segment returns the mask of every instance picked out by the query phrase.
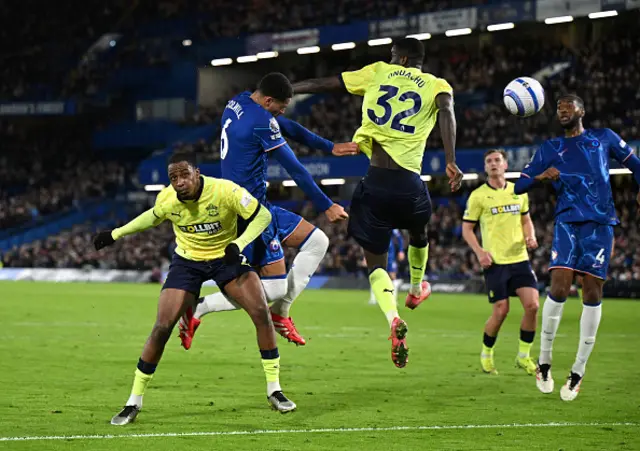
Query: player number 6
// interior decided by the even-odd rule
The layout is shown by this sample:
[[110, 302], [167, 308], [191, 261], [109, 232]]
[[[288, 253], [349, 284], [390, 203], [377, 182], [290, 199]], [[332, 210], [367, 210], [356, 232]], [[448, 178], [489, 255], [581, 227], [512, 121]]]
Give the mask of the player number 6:
[[221, 159], [224, 160], [227, 154], [229, 145], [226, 130], [230, 125], [232, 123], [232, 119], [227, 119], [225, 122], [221, 131]]

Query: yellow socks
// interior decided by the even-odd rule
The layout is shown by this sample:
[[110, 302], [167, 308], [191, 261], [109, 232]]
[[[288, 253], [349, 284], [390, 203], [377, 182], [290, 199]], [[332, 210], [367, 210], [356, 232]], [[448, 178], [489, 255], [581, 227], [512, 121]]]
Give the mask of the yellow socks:
[[279, 380], [280, 362], [278, 349], [276, 348], [272, 350], [260, 350], [262, 358], [262, 365], [266, 377], [267, 387], [267, 396], [271, 396], [275, 391], [281, 391]]
[[369, 278], [372, 290], [378, 304], [388, 320], [390, 327], [394, 318], [399, 316], [398, 315], [394, 292], [394, 285], [388, 273], [383, 268], [378, 268], [370, 273]]

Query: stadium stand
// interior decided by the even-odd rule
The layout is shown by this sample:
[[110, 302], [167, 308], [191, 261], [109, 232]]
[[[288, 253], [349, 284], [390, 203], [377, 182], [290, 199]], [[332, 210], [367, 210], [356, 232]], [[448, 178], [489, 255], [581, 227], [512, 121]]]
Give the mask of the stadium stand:
[[[485, 46], [459, 46], [442, 40], [430, 42], [426, 69], [448, 79], [459, 96], [482, 94], [483, 102], [460, 102], [457, 112], [459, 149], [535, 144], [558, 132], [553, 128], [554, 98], [559, 92], [579, 92], [588, 107], [587, 125], [597, 127], [611, 127], [627, 140], [640, 137], [640, 75], [635, 69], [640, 63], [640, 36], [628, 27], [612, 27], [605, 38], [578, 48], [553, 36], [532, 42], [527, 36], [498, 39]], [[168, 61], [155, 57], [144, 39], [134, 39], [105, 67], [80, 74], [73, 71], [73, 62], [101, 33], [117, 22], [123, 30], [136, 24], [213, 13], [217, 18], [198, 29], [202, 39], [256, 32], [294, 29], [298, 23], [310, 26], [431, 11], [444, 8], [487, 4], [487, 0], [394, 3], [370, 0], [356, 0], [345, 2], [285, 2], [289, 7], [273, 7], [267, 2], [141, 2], [129, 11], [127, 2], [117, 2], [106, 9], [91, 1], [72, 13], [82, 18], [74, 27], [65, 27], [64, 16], [44, 28], [29, 22], [18, 29], [10, 24], [0, 28], [5, 62], [0, 71], [0, 95], [8, 99], [24, 99], [44, 84], [55, 89], [47, 91], [53, 98], [84, 91], [102, 71], [133, 64], [147, 66]], [[128, 183], [130, 166], [122, 162], [107, 161], [87, 152], [87, 142], [71, 137], [78, 131], [72, 126], [61, 140], [36, 140], [19, 135], [9, 121], [1, 121], [0, 130], [6, 151], [0, 157], [0, 229], [26, 226], [92, 198], [111, 198]], [[167, 267], [171, 247], [171, 231], [168, 225], [122, 241], [101, 256], [88, 251], [94, 224], [82, 224], [61, 233], [11, 249], [1, 256], [4, 267], [82, 267], [161, 270]], [[451, 198], [435, 207], [430, 232], [429, 278], [464, 279], [481, 273], [477, 260], [461, 239], [461, 206], [464, 196], [457, 201]], [[617, 233], [617, 253], [612, 262], [610, 277], [622, 280], [640, 279], [640, 239], [635, 222], [638, 211], [633, 194], [635, 188], [629, 177], [614, 178], [616, 200], [622, 224]], [[518, 75], [532, 72], [557, 61], [569, 61], [572, 66], [546, 81], [547, 104], [540, 114], [523, 120], [506, 114], [500, 102], [503, 83]], [[337, 142], [348, 141], [359, 124], [361, 103], [356, 96], [339, 95], [325, 97], [296, 119], [313, 131]], [[330, 236], [331, 245], [319, 272], [328, 275], [366, 275], [362, 252], [346, 235], [346, 224], [330, 225], [322, 215], [312, 220]], [[541, 191], [532, 194], [532, 210], [541, 246], [532, 256], [535, 271], [545, 283], [553, 218], [549, 192]], [[218, 137], [187, 143], [176, 141], [171, 148], [195, 150], [201, 162], [220, 160]], [[182, 122], [185, 126], [217, 124], [225, 103], [221, 100], [216, 105], [197, 109]], [[325, 55], [324, 74], [357, 67], [370, 62], [371, 55], [359, 53], [347, 59]], [[316, 75], [316, 66], [283, 68], [293, 80]], [[322, 155], [302, 146], [293, 146], [300, 157]], [[437, 126], [427, 146], [431, 148], [441, 147]], [[54, 42], [43, 45], [56, 32], [60, 42], [71, 43], [64, 51]], [[19, 46], [13, 49], [6, 38], [19, 32]], [[64, 62], [51, 71], [48, 62], [61, 56]], [[300, 205], [304, 217], [315, 217], [309, 205]], [[246, 17], [241, 24], [226, 19], [232, 15]], [[279, 15], [284, 9], [292, 14], [285, 22]], [[232, 86], [227, 97], [241, 88]], [[21, 7], [28, 8], [31, 2], [22, 2]]]

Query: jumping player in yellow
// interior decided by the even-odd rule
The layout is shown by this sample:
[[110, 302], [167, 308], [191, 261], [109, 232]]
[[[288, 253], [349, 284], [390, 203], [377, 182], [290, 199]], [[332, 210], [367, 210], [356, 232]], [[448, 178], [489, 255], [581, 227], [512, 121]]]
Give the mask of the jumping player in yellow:
[[[484, 373], [497, 374], [494, 362], [494, 346], [499, 331], [509, 311], [509, 296], [519, 297], [524, 309], [520, 330], [519, 352], [516, 358], [516, 365], [532, 376], [536, 371], [536, 364], [530, 356], [530, 351], [535, 334], [539, 304], [539, 297], [536, 277], [530, 263], [527, 248], [534, 249], [538, 247], [534, 227], [529, 214], [529, 203], [527, 194], [518, 195], [514, 194], [514, 184], [506, 181], [507, 160], [506, 151], [493, 149], [486, 152], [484, 158], [486, 172], [488, 176], [487, 182], [476, 189], [470, 195], [464, 215], [462, 233], [463, 237], [475, 253], [480, 264], [483, 268], [489, 300], [493, 307], [491, 315], [485, 324], [481, 357], [481, 365]], [[474, 230], [477, 223], [481, 225], [482, 245], [478, 242]]]
[[[267, 398], [274, 409], [285, 412], [295, 409], [296, 405], [284, 396], [279, 384], [279, 358], [275, 331], [260, 279], [241, 254], [242, 250], [265, 230], [272, 220], [269, 211], [244, 189], [230, 181], [201, 176], [192, 153], [176, 153], [169, 159], [168, 172], [171, 185], [160, 192], [153, 207], [122, 227], [99, 233], [94, 239], [95, 248], [99, 250], [126, 236], [158, 225], [165, 220], [172, 221], [177, 245], [168, 274], [160, 295], [157, 318], [138, 363], [131, 394], [122, 411], [112, 418], [111, 425], [123, 425], [133, 422], [141, 409], [144, 392], [155, 371], [174, 326], [187, 307], [194, 305], [204, 282], [212, 278], [225, 294], [246, 310], [254, 323], [267, 382]], [[239, 215], [249, 223], [242, 235], [237, 236], [237, 219]]]
[[351, 205], [348, 232], [364, 249], [372, 290], [391, 327], [392, 359], [396, 367], [404, 367], [408, 359], [408, 349], [406, 343], [407, 325], [398, 315], [394, 294], [394, 285], [386, 269], [388, 251], [392, 229], [408, 229], [410, 237], [408, 259], [410, 264], [411, 286], [406, 302], [407, 307], [414, 309], [430, 295], [430, 286], [423, 281], [428, 255], [428, 244], [426, 228], [432, 212], [430, 196], [420, 177], [427, 139], [438, 119], [446, 156], [446, 169], [452, 191], [459, 190], [463, 176], [455, 162], [456, 123], [453, 108], [453, 95], [451, 87], [445, 80], [421, 71], [425, 53], [423, 44], [416, 39], [406, 38], [396, 41], [391, 50], [391, 63], [377, 62], [353, 72], [344, 72], [339, 76], [304, 81], [294, 84], [295, 94], [345, 90], [352, 94], [364, 96], [362, 111], [362, 125], [356, 132], [353, 140], [371, 160], [367, 174], [355, 190]]

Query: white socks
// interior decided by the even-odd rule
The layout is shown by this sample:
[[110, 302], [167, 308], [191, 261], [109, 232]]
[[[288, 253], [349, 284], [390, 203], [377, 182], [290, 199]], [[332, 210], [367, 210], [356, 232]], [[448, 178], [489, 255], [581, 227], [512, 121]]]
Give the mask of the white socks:
[[125, 405], [126, 406], [130, 406], [134, 405], [139, 407], [140, 408], [142, 407], [143, 397], [142, 395], [137, 395], [131, 394]]
[[198, 304], [194, 313], [194, 318], [199, 319], [209, 313], [225, 311], [230, 311], [240, 309], [240, 306], [233, 301], [224, 296], [222, 292], [218, 292], [204, 297], [203, 301]]
[[309, 236], [300, 248], [298, 253], [293, 262], [286, 280], [288, 284], [288, 288], [285, 295], [275, 300], [271, 308], [272, 312], [285, 318], [289, 317], [289, 310], [293, 302], [306, 287], [309, 282], [311, 277], [318, 267], [325, 255], [329, 245], [329, 240], [325, 233], [319, 229], [315, 229]]
[[[304, 289], [326, 253], [329, 244], [329, 240], [325, 233], [316, 228], [301, 247], [286, 278], [278, 279], [261, 279], [268, 303], [273, 303], [271, 310], [275, 314], [286, 318], [289, 317], [289, 310], [292, 303]], [[197, 306], [193, 317], [199, 319], [209, 313], [214, 312], [228, 311], [240, 309], [239, 305], [219, 292], [205, 297]]]
[[[203, 297], [205, 298], [197, 305], [194, 317], [199, 319], [209, 313], [215, 312], [230, 311], [237, 310], [241, 308], [236, 302], [228, 298], [220, 292]], [[280, 279], [261, 279], [262, 285], [269, 303], [281, 298], [287, 293], [287, 278]]]
[[601, 304], [595, 305], [587, 305], [583, 304], [583, 309], [580, 324], [580, 340], [575, 362], [572, 368], [573, 372], [583, 376], [585, 371], [585, 366], [594, 346], [597, 332], [601, 318], [602, 312], [602, 308]]
[[550, 297], [552, 296], [547, 296], [543, 306], [542, 315], [542, 324], [540, 342], [540, 347], [539, 364], [551, 364], [553, 342], [555, 338], [562, 315], [564, 306], [564, 302], [557, 302]]

